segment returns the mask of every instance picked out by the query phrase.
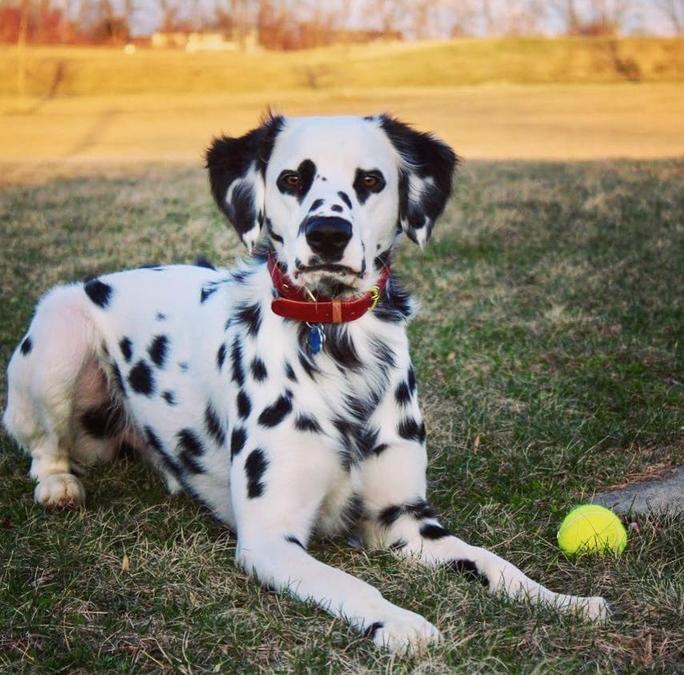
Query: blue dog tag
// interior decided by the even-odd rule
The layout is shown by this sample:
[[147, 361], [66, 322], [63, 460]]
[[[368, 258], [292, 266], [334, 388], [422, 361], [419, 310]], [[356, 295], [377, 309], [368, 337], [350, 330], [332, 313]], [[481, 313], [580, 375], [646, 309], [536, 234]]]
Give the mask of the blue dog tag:
[[324, 339], [324, 335], [320, 325], [314, 324], [309, 324], [308, 340], [308, 344], [310, 352], [315, 355], [321, 351]]

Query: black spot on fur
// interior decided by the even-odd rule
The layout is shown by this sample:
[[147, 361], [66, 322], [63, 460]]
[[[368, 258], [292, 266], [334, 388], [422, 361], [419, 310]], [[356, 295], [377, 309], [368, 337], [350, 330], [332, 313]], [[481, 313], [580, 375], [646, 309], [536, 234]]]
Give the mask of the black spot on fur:
[[331, 211], [334, 212], [338, 213], [343, 212], [343, 207], [337, 204], [331, 206]]
[[424, 500], [420, 498], [412, 502], [399, 505], [388, 506], [379, 513], [378, 518], [379, 523], [387, 527], [391, 526], [401, 515], [410, 515], [418, 520], [430, 518], [435, 518], [436, 514], [430, 505]]
[[278, 243], [283, 244], [284, 240], [282, 236], [276, 233], [273, 227], [271, 220], [267, 218], [266, 221], [266, 225], [267, 231], [271, 238]]
[[250, 370], [254, 379], [258, 382], [263, 382], [267, 377], [267, 370], [265, 365], [263, 361], [259, 358], [255, 357], [252, 361], [250, 365]]
[[164, 450], [161, 441], [155, 433], [149, 426], [145, 426], [144, 431], [146, 439], [149, 445], [158, 452], [163, 454]]
[[109, 306], [113, 292], [112, 287], [98, 279], [94, 279], [84, 284], [84, 290], [92, 302], [105, 310]]
[[240, 453], [244, 447], [246, 440], [246, 431], [241, 427], [237, 427], [233, 429], [231, 436], [231, 459]]
[[349, 197], [346, 192], [342, 191], [338, 191], [338, 195], [342, 201], [346, 204], [346, 205], [350, 210], [352, 207], [352, 203]]
[[407, 382], [411, 393], [414, 393], [416, 389], [416, 382], [415, 371], [411, 365], [408, 370], [407, 378]]
[[248, 418], [251, 411], [251, 402], [249, 397], [244, 390], [240, 390], [237, 396], [236, 400], [238, 416], [242, 419]]
[[243, 386], [245, 378], [244, 370], [242, 362], [242, 349], [239, 336], [236, 336], [233, 342], [231, 350], [231, 356], [232, 374], [231, 379], [239, 385], [237, 386]]
[[366, 628], [364, 632], [364, 636], [371, 639], [374, 639], [376, 632], [384, 627], [384, 622], [377, 621], [372, 624]]
[[372, 448], [372, 452], [377, 456], [381, 454], [389, 447], [387, 443], [381, 443]]
[[395, 393], [395, 399], [399, 405], [405, 405], [409, 403], [411, 399], [411, 392], [409, 386], [407, 382], [401, 382], [397, 387]]
[[411, 514], [414, 518], [420, 520], [422, 519], [435, 518], [437, 515], [433, 508], [423, 499], [417, 499], [416, 501], [406, 504], [404, 507], [407, 513]]
[[111, 400], [105, 402], [97, 407], [86, 410], [80, 417], [80, 421], [85, 431], [94, 438], [99, 439], [111, 438], [120, 434], [123, 430], [125, 426], [125, 416], [121, 407]]
[[263, 410], [258, 419], [259, 424], [265, 427], [273, 427], [278, 425], [292, 410], [292, 404], [290, 398], [286, 396], [280, 396], [274, 403]]
[[406, 440], [411, 440], [423, 443], [426, 438], [426, 430], [425, 425], [422, 421], [420, 424], [415, 420], [411, 418], [403, 418], [399, 424], [397, 430], [399, 435]]
[[217, 352], [216, 359], [218, 369], [221, 370], [225, 361], [226, 353], [226, 344], [221, 344]]
[[285, 371], [287, 378], [293, 382], [298, 382], [297, 377], [290, 363], [286, 361], [285, 366]]
[[300, 547], [301, 549], [306, 550], [304, 546], [298, 538], [293, 535], [288, 535], [284, 538], [287, 542], [292, 543]]
[[363, 501], [360, 495], [354, 494], [346, 503], [342, 511], [341, 517], [347, 528], [351, 528], [354, 526], [365, 517], [365, 511]]
[[249, 454], [245, 462], [245, 469], [247, 480], [247, 494], [249, 499], [259, 497], [263, 494], [264, 486], [261, 480], [268, 466], [268, 462], [262, 449], [257, 448]]
[[322, 430], [318, 422], [314, 417], [305, 414], [301, 414], [296, 417], [295, 423], [295, 429], [302, 431], [306, 431], [318, 433]]
[[221, 447], [225, 444], [225, 432], [216, 412], [211, 403], [209, 403], [205, 410], [205, 424], [207, 431], [215, 440], [218, 446]]
[[257, 302], [253, 304], [246, 304], [238, 307], [235, 313], [235, 319], [247, 327], [248, 333], [251, 335], [257, 335], [261, 322], [261, 311], [260, 306]]
[[395, 551], [400, 550], [406, 547], [407, 543], [404, 539], [398, 539], [391, 544], [389, 545], [389, 549]]
[[163, 321], [167, 319], [166, 314], [159, 312], [157, 312], [156, 317], [156, 319], [159, 321]]
[[206, 285], [201, 289], [200, 298], [200, 303], [202, 304], [218, 290], [218, 287], [215, 285]]
[[119, 347], [124, 358], [126, 362], [130, 362], [132, 355], [132, 344], [131, 340], [127, 337], [123, 337], [119, 343]]
[[309, 209], [309, 213], [310, 213], [318, 209], [324, 204], [324, 200], [322, 199], [316, 199], [312, 204], [310, 208]]
[[427, 523], [421, 526], [420, 531], [421, 536], [427, 539], [434, 540], [446, 537], [450, 534], [446, 529], [438, 525], [434, 524]]
[[[325, 335], [324, 350], [337, 364], [343, 368], [351, 370], [360, 370], [363, 365], [349, 331], [346, 326], [334, 324], [323, 324], [323, 330]], [[300, 353], [308, 354], [309, 327], [301, 321], [298, 332], [298, 337], [300, 345]], [[314, 372], [315, 367], [309, 359], [303, 359], [300, 355], [300, 362], [310, 376], [313, 377], [310, 371]]]
[[128, 377], [128, 381], [131, 387], [135, 392], [149, 397], [152, 396], [155, 390], [155, 383], [152, 371], [144, 360], [140, 360], [130, 371]]
[[193, 474], [203, 473], [205, 468], [196, 460], [205, 453], [206, 449], [197, 435], [191, 429], [185, 428], [178, 432], [177, 436], [178, 440], [177, 450], [179, 458], [185, 467]]
[[163, 367], [167, 356], [169, 340], [166, 335], [158, 335], [153, 340], [148, 349], [148, 353], [154, 364], [161, 368]]
[[371, 349], [375, 358], [382, 367], [389, 368], [394, 368], [396, 364], [395, 354], [391, 347], [383, 341], [377, 338], [373, 338], [371, 341]]
[[27, 336], [22, 342], [20, 348], [22, 355], [27, 356], [31, 351], [33, 346], [30, 336]]
[[194, 266], [206, 268], [213, 270], [216, 270], [216, 268], [213, 263], [212, 263], [205, 257], [200, 255], [195, 259]]
[[385, 527], [389, 527], [401, 516], [402, 512], [402, 507], [397, 505], [393, 505], [385, 508], [379, 513], [378, 517], [378, 521]]
[[489, 587], [489, 581], [486, 575], [480, 573], [476, 565], [473, 561], [465, 559], [453, 560], [448, 562], [447, 565], [451, 570], [458, 574], [462, 575], [471, 580], [478, 582], [485, 587]]
[[167, 404], [172, 406], [176, 405], [176, 397], [174, 392], [172, 391], [165, 391], [162, 393], [162, 397], [166, 402]]

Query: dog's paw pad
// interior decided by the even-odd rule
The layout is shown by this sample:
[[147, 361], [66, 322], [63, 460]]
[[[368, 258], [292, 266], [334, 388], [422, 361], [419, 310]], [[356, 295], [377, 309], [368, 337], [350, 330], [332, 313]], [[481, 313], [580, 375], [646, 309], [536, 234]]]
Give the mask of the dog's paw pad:
[[36, 502], [49, 510], [56, 510], [73, 509], [82, 506], [85, 500], [85, 491], [80, 481], [74, 475], [67, 473], [53, 474], [46, 477], [37, 484], [34, 493], [34, 498]]
[[441, 635], [437, 628], [417, 614], [404, 610], [401, 614], [386, 618], [371, 625], [367, 632], [371, 635], [376, 646], [385, 648], [394, 653], [420, 653], [430, 644], [441, 642]]

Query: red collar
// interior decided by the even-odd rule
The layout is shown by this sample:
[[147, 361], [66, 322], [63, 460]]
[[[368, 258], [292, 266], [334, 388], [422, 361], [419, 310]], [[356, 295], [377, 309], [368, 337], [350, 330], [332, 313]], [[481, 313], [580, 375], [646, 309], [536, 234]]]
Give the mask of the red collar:
[[284, 318], [311, 323], [343, 323], [356, 320], [362, 316], [368, 311], [375, 308], [384, 289], [390, 272], [389, 266], [385, 267], [376, 285], [358, 299], [352, 300], [339, 300], [331, 299], [311, 300], [304, 290], [294, 285], [291, 281], [280, 269], [273, 256], [269, 255], [268, 262], [268, 267], [277, 297], [272, 301], [271, 308], [274, 313]]

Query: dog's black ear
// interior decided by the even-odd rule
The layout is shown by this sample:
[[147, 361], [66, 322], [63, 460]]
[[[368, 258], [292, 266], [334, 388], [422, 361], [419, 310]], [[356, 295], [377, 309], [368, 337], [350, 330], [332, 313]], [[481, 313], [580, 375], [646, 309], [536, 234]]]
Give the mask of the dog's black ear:
[[458, 162], [457, 156], [449, 146], [431, 134], [419, 132], [391, 116], [383, 115], [379, 119], [380, 125], [386, 133], [401, 158], [401, 164], [399, 178], [399, 225], [409, 238], [423, 247], [430, 238], [434, 224], [443, 211], [451, 192], [453, 172]]
[[266, 168], [277, 136], [284, 123], [284, 117], [268, 115], [260, 126], [237, 138], [223, 136], [215, 139], [206, 153], [206, 165], [208, 169], [212, 194], [217, 204], [235, 228], [246, 246], [251, 252], [259, 237], [264, 219], [265, 179]]

